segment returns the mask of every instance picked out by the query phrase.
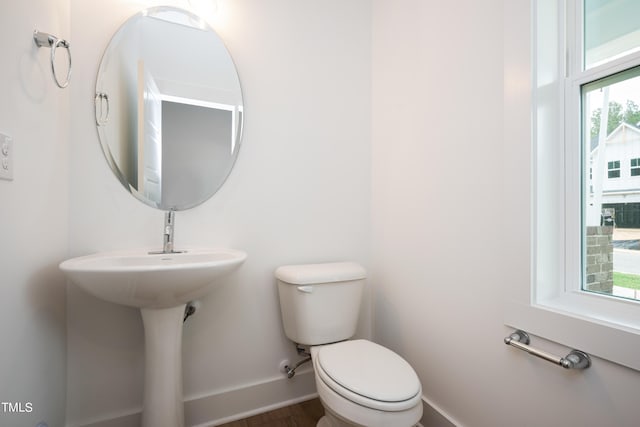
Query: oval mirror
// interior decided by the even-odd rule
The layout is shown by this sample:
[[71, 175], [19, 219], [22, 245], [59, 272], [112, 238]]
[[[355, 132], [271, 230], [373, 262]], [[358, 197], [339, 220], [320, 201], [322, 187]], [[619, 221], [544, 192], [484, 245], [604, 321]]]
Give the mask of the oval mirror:
[[201, 18], [187, 11], [171, 7], [154, 7], [133, 16], [124, 23], [112, 38], [103, 56], [97, 75], [95, 103], [96, 124], [103, 152], [114, 174], [131, 194], [148, 205], [163, 210], [184, 210], [204, 202], [217, 191], [229, 175], [237, 156], [242, 135], [243, 105], [240, 83], [232, 58], [219, 37]]

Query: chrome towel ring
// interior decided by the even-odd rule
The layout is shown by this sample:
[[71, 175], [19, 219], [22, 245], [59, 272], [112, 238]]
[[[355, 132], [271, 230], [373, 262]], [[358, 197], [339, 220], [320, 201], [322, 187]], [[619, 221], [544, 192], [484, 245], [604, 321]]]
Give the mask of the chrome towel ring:
[[[34, 30], [33, 37], [34, 41], [38, 47], [51, 47], [51, 67], [54, 80], [58, 87], [65, 88], [68, 86], [70, 80], [72, 69], [72, 62], [69, 42], [63, 39], [60, 39], [50, 34]], [[59, 47], [63, 47], [67, 50], [68, 62], [68, 69], [65, 81], [61, 82], [56, 74], [55, 63], [56, 52]]]

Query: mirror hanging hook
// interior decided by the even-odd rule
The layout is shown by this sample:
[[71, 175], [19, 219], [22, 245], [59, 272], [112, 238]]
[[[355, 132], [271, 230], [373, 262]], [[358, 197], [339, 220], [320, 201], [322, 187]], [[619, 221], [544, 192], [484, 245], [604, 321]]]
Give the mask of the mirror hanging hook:
[[[39, 47], [47, 47], [51, 48], [51, 54], [50, 59], [53, 78], [57, 86], [61, 88], [65, 88], [69, 85], [72, 69], [72, 63], [70, 45], [68, 41], [56, 37], [50, 34], [34, 30], [33, 37], [35, 44]], [[68, 69], [65, 81], [61, 82], [58, 78], [56, 71], [55, 64], [56, 51], [60, 47], [67, 49], [68, 65]]]

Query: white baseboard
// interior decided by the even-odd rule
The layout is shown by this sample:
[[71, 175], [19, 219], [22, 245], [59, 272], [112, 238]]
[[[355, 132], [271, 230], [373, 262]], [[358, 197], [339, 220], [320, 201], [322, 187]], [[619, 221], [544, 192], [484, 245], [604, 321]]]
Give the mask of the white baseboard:
[[[298, 371], [292, 379], [287, 379], [284, 375], [234, 389], [227, 390], [213, 394], [186, 398], [184, 403], [185, 419], [185, 425], [189, 427], [213, 427], [311, 399], [317, 397], [313, 369]], [[419, 423], [419, 427], [464, 427], [452, 417], [423, 395], [422, 399], [423, 407], [423, 415]], [[139, 427], [141, 423], [141, 411], [125, 412], [98, 420], [70, 425], [66, 427]]]
[[186, 425], [192, 427], [211, 427], [249, 417], [258, 414], [290, 405], [317, 397], [315, 384], [314, 371], [310, 369], [298, 372], [293, 378], [289, 379], [284, 376], [241, 388], [205, 397], [185, 401], [185, 417]]
[[422, 397], [423, 407], [423, 415], [420, 422], [420, 427], [464, 427], [452, 417], [423, 395]]
[[[298, 371], [294, 377], [290, 379], [283, 375], [245, 386], [208, 395], [186, 398], [184, 403], [185, 425], [189, 427], [212, 427], [290, 405], [317, 397], [313, 369]], [[141, 423], [141, 411], [134, 412], [130, 411], [109, 417], [82, 423], [76, 423], [66, 427], [139, 427]]]

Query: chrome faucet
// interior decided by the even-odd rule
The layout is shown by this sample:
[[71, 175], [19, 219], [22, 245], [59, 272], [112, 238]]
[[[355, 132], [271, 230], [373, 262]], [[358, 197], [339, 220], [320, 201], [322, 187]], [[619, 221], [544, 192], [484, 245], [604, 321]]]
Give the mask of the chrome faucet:
[[163, 238], [163, 248], [162, 253], [174, 253], [174, 229], [175, 215], [175, 211], [170, 210], [165, 213], [164, 229]]
[[162, 251], [152, 251], [148, 254], [169, 254], [182, 253], [186, 251], [178, 251], [174, 250], [174, 234], [175, 212], [174, 210], [170, 210], [165, 212], [164, 228], [163, 235], [163, 246]]

